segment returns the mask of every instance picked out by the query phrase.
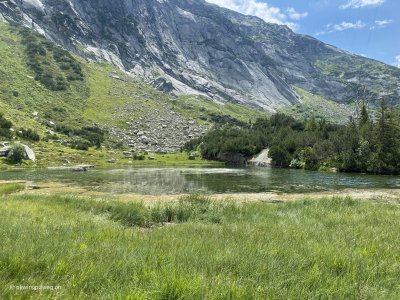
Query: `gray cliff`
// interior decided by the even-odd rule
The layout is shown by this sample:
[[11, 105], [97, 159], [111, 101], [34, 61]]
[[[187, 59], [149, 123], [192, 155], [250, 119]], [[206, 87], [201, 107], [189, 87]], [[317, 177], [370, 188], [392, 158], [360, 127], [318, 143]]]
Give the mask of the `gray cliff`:
[[293, 90], [293, 85], [340, 103], [347, 103], [362, 99], [376, 104], [383, 95], [394, 104], [400, 104], [400, 69], [372, 60], [351, 54], [307, 36], [296, 34], [287, 27], [267, 23], [258, 18], [246, 16], [209, 4], [201, 0], [0, 0], [0, 18], [33, 28], [63, 47], [87, 58], [95, 60], [104, 59], [118, 66], [126, 72], [163, 91], [174, 94], [201, 94], [220, 102], [231, 101], [270, 111], [302, 101]]

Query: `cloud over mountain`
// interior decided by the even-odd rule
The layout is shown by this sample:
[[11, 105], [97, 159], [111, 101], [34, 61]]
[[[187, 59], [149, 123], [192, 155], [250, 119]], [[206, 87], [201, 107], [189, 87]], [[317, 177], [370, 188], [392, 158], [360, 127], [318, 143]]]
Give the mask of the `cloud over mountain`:
[[299, 25], [294, 22], [297, 21], [308, 16], [308, 12], [298, 12], [293, 8], [289, 8], [285, 11], [282, 11], [280, 8], [269, 5], [268, 3], [255, 0], [205, 0], [208, 2], [219, 6], [224, 7], [243, 14], [248, 15], [256, 16], [262, 19], [267, 22], [272, 23], [283, 25], [287, 25], [293, 29], [297, 29]]
[[340, 6], [341, 9], [356, 8], [362, 8], [370, 6], [378, 6], [382, 5], [385, 1], [386, 0], [348, 0], [348, 2]]

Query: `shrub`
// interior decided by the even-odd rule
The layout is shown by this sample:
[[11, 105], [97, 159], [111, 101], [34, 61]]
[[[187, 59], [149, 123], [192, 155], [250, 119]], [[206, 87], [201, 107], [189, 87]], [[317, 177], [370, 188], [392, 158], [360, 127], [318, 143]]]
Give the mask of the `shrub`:
[[7, 139], [11, 139], [12, 137], [12, 133], [9, 129], [1, 128], [0, 129], [0, 136], [7, 138]]
[[22, 37], [22, 42], [25, 46], [25, 51], [27, 58], [27, 64], [35, 74], [35, 79], [44, 85], [48, 89], [54, 91], [62, 91], [67, 90], [71, 81], [80, 81], [84, 80], [84, 77], [80, 63], [67, 51], [62, 49], [48, 41], [42, 36], [25, 28], [20, 30], [20, 33]]
[[8, 156], [9, 161], [13, 163], [21, 163], [25, 158], [25, 149], [23, 145], [19, 143], [15, 143], [17, 144], [12, 145], [11, 150]]
[[313, 148], [309, 147], [307, 147], [301, 151], [300, 156], [305, 165], [306, 166], [304, 166], [306, 170], [318, 170], [319, 166], [319, 161], [317, 156]]
[[145, 155], [142, 153], [133, 153], [133, 159], [136, 160], [145, 160]]
[[75, 141], [70, 146], [74, 149], [85, 151], [89, 150], [90, 144], [91, 143], [87, 141], [82, 139], [79, 139]]
[[284, 148], [282, 146], [278, 145], [275, 145], [271, 147], [269, 151], [269, 156], [274, 164], [274, 165], [282, 167], [286, 167], [290, 165], [291, 159], [290, 153]]
[[35, 131], [29, 128], [30, 129], [23, 129], [23, 128], [18, 131], [17, 135], [22, 138], [25, 139], [33, 141], [40, 141], [40, 137], [38, 133]]
[[0, 115], [0, 128], [6, 129], [10, 129], [13, 125], [12, 122], [4, 118], [3, 114], [1, 112]]
[[10, 130], [11, 129], [13, 125], [12, 122], [4, 118], [4, 117], [2, 113], [0, 113], [0, 136], [10, 139], [11, 139], [13, 134], [12, 133]]

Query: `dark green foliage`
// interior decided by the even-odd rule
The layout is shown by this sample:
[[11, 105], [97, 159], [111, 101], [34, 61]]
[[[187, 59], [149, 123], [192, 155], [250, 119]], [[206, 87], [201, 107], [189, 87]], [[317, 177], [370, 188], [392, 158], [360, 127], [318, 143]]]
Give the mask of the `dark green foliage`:
[[9, 161], [16, 164], [21, 163], [25, 158], [25, 148], [21, 144], [17, 143], [12, 146], [8, 159]]
[[85, 151], [89, 150], [89, 147], [92, 145], [87, 140], [81, 139], [76, 139], [71, 145], [72, 148], [75, 149]]
[[3, 138], [11, 139], [13, 135], [12, 136], [12, 132], [8, 129], [2, 128], [0, 128], [0, 137], [5, 137]]
[[[217, 159], [224, 155], [235, 154], [239, 153], [245, 156], [250, 156], [261, 151], [263, 148], [263, 142], [262, 137], [256, 134], [249, 128], [242, 128], [238, 127], [224, 126], [225, 127], [218, 128], [212, 131], [203, 138], [196, 141], [201, 143], [201, 151], [204, 158], [211, 159]], [[186, 146], [184, 150], [195, 150], [195, 141]]]
[[32, 141], [40, 141], [40, 137], [38, 133], [35, 131], [29, 128], [30, 129], [25, 129], [21, 128], [17, 133], [18, 136], [24, 139]]
[[9, 130], [11, 129], [13, 125], [11, 121], [10, 121], [5, 118], [4, 117], [2, 113], [0, 113], [0, 136], [3, 137], [10, 139], [12, 138], [12, 132]]
[[134, 160], [138, 160], [141, 161], [145, 160], [145, 155], [142, 153], [135, 153], [137, 152], [133, 153], [132, 157]]
[[43, 84], [47, 89], [55, 91], [63, 91], [68, 89], [71, 81], [81, 81], [85, 79], [80, 65], [71, 54], [48, 41], [42, 36], [25, 28], [19, 31], [22, 37], [22, 43], [26, 46], [27, 64], [35, 74], [35, 79]]
[[210, 113], [210, 120], [212, 123], [219, 124], [228, 124], [240, 126], [244, 126], [247, 124], [243, 122], [232, 117], [228, 115], [221, 115], [213, 113]]
[[304, 163], [304, 168], [308, 170], [318, 170], [320, 161], [319, 160], [315, 151], [314, 148], [308, 147], [301, 151], [300, 156], [301, 159]]
[[268, 119], [259, 119], [252, 125], [237, 126], [227, 125], [213, 129], [204, 137], [186, 144], [184, 150], [189, 151], [200, 150], [204, 158], [218, 160], [223, 160], [227, 155], [240, 154], [250, 157], [258, 153], [265, 148], [270, 148], [269, 154], [275, 166], [282, 167], [304, 168], [310, 170], [333, 168], [348, 172], [362, 172], [380, 174], [400, 174], [400, 111], [394, 107], [390, 109], [382, 102], [379, 112], [374, 121], [370, 118], [367, 108], [363, 105], [359, 118], [350, 120], [348, 126], [341, 126], [328, 123], [326, 121], [313, 118], [303, 121], [296, 120], [283, 114], [276, 114]]
[[72, 144], [72, 148], [80, 150], [88, 150], [89, 147], [95, 147], [99, 148], [103, 142], [105, 138], [105, 134], [103, 130], [97, 127], [92, 127], [74, 128], [69, 126], [63, 125], [57, 125], [55, 129], [58, 132], [66, 135], [72, 137], [76, 137], [75, 141]]
[[291, 160], [291, 156], [287, 150], [288, 149], [286, 149], [280, 145], [272, 145], [269, 151], [269, 155], [273, 161], [276, 166], [283, 167], [288, 167], [290, 164]]
[[13, 125], [11, 121], [7, 120], [1, 112], [0, 114], [0, 128], [8, 129], [12, 128]]

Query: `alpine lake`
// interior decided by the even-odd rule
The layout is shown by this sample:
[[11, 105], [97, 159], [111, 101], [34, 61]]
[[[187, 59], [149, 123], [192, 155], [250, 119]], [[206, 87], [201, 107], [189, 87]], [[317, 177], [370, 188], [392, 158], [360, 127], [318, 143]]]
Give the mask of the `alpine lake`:
[[328, 191], [335, 191], [349, 189], [395, 189], [400, 188], [400, 176], [380, 176], [361, 174], [318, 172], [299, 170], [252, 167], [156, 167], [128, 167], [112, 169], [106, 168], [91, 169], [87, 172], [76, 173], [69, 170], [52, 170], [48, 169], [34, 170], [24, 170], [0, 171], [0, 179], [4, 181], [25, 181], [32, 184], [61, 183], [70, 186], [82, 187], [89, 191], [116, 194], [167, 195], [190, 194], [220, 194], [276, 192], [281, 193], [304, 193]]

